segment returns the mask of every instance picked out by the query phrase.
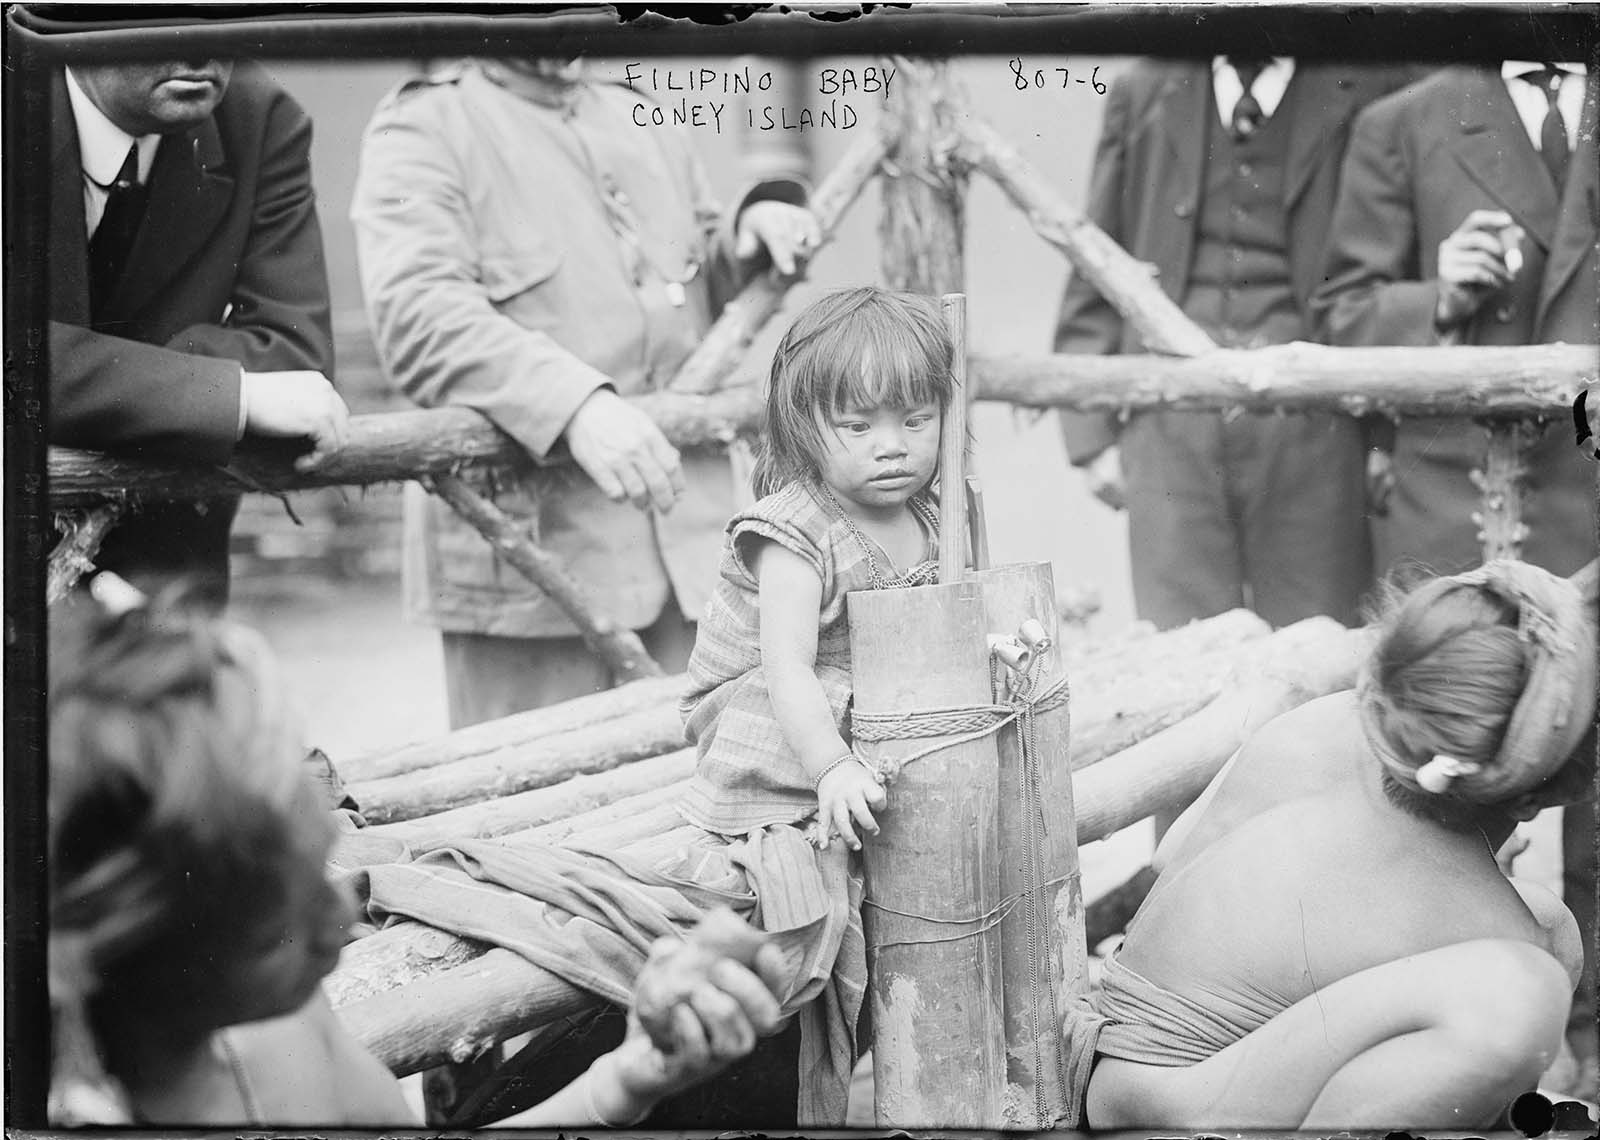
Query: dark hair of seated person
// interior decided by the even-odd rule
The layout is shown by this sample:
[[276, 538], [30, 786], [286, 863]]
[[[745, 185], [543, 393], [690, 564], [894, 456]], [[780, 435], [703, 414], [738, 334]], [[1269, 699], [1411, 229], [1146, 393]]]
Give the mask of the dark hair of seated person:
[[1384, 601], [1368, 675], [1369, 744], [1374, 742], [1373, 726], [1392, 761], [1382, 775], [1384, 794], [1397, 808], [1454, 830], [1471, 831], [1512, 814], [1579, 798], [1585, 792], [1593, 771], [1593, 726], [1567, 755], [1544, 761], [1545, 773], [1523, 783], [1523, 795], [1489, 797], [1465, 787], [1436, 795], [1407, 778], [1437, 754], [1447, 754], [1491, 773], [1513, 762], [1504, 755], [1508, 730], [1531, 681], [1529, 641], [1520, 627], [1525, 608], [1497, 589], [1464, 583], [1458, 578], [1437, 578], [1405, 591], [1393, 589]]
[[333, 837], [332, 823], [302, 768], [277, 669], [259, 634], [193, 611], [173, 594], [116, 616], [80, 601], [52, 634], [49, 692], [49, 970], [54, 1042], [52, 1099], [63, 1089], [106, 1087], [124, 1096], [157, 1077], [161, 1041], [172, 1053], [204, 1046], [219, 1028], [287, 1013], [305, 1003], [336, 960], [350, 910], [323, 870]]

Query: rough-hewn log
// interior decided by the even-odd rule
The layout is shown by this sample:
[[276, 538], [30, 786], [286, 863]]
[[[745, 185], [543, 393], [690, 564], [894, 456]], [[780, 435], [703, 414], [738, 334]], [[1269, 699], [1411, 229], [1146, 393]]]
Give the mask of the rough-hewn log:
[[1337, 348], [1298, 342], [1246, 351], [1219, 349], [1189, 360], [1156, 356], [974, 355], [970, 367], [979, 399], [1037, 408], [1068, 407], [1080, 410], [1135, 411], [1161, 406], [1186, 409], [1315, 410], [1394, 415], [1567, 416], [1576, 392], [1600, 375], [1600, 355], [1594, 345], [1554, 345], [1503, 347], [1401, 347]]
[[607, 615], [595, 612], [581, 585], [571, 577], [558, 558], [532, 541], [530, 522], [512, 518], [487, 497], [478, 493], [457, 475], [439, 474], [423, 478], [422, 485], [445, 501], [489, 542], [497, 554], [549, 597], [573, 623], [586, 646], [620, 679], [629, 680], [662, 675], [663, 671], [650, 655], [637, 635]]
[[[293, 449], [253, 439], [240, 447], [228, 468], [147, 464], [92, 452], [51, 448], [48, 475], [52, 510], [89, 506], [105, 501], [191, 500], [233, 495], [246, 490], [284, 491], [334, 485], [363, 485], [412, 479], [431, 474], [452, 474], [469, 465], [528, 470], [530, 460], [518, 445], [473, 410], [459, 407], [353, 416], [346, 446], [313, 473], [300, 474], [293, 469]], [[743, 387], [706, 395], [660, 392], [628, 398], [655, 421], [672, 444], [681, 448], [716, 447], [759, 429], [761, 393]], [[534, 478], [571, 479], [571, 472], [539, 470]], [[563, 452], [548, 457], [552, 467], [569, 461]]]
[[1077, 272], [1087, 277], [1154, 350], [1181, 356], [1199, 355], [1215, 347], [1213, 341], [1156, 285], [1151, 266], [1136, 261], [1079, 210], [1064, 200], [1057, 188], [1032, 168], [1009, 142], [981, 121], [967, 114], [961, 122], [962, 150], [965, 159], [989, 176], [1018, 205], [1040, 236], [1066, 254]]
[[898, 82], [905, 86], [901, 97], [886, 102], [881, 127], [887, 153], [882, 162], [880, 230], [880, 260], [884, 281], [892, 288], [936, 295], [964, 290], [964, 201], [968, 170], [957, 154], [959, 139], [957, 120], [964, 108], [944, 61], [894, 57]]
[[684, 747], [682, 723], [674, 703], [661, 703], [603, 723], [587, 726], [517, 747], [503, 749], [432, 768], [350, 785], [350, 790], [371, 823], [386, 823], [438, 813], [465, 805], [554, 785], [577, 775], [604, 771]]
[[57, 517], [56, 524], [62, 536], [49, 557], [47, 569], [46, 600], [48, 606], [65, 598], [81, 576], [94, 568], [94, 561], [102, 541], [119, 516], [120, 508], [113, 503], [80, 512], [66, 512]]
[[1480, 493], [1479, 508], [1470, 516], [1479, 529], [1477, 536], [1482, 545], [1484, 561], [1520, 558], [1523, 544], [1530, 531], [1523, 519], [1523, 491], [1527, 467], [1524, 456], [1536, 437], [1528, 425], [1515, 422], [1498, 422], [1489, 425], [1487, 447], [1483, 467], [1471, 470], [1470, 477]]
[[1067, 645], [1064, 652], [1076, 683], [1087, 674], [1136, 667], [1141, 657], [1159, 653], [1162, 659], [1193, 656], [1237, 647], [1243, 643], [1264, 637], [1271, 633], [1271, 625], [1251, 611], [1240, 608], [1209, 618], [1192, 621], [1170, 630], [1159, 631], [1150, 622], [1135, 622], [1111, 635], [1080, 640]]
[[1118, 753], [1098, 765], [1073, 773], [1079, 843], [1101, 839], [1158, 811], [1177, 811], [1192, 802], [1245, 740], [1265, 722], [1305, 701], [1352, 686], [1369, 642], [1364, 632], [1347, 630], [1330, 619], [1312, 619], [1322, 627], [1302, 629], [1298, 648], [1287, 659], [1245, 664], [1219, 696], [1198, 712]]
[[[785, 295], [797, 278], [784, 278], [771, 268], [750, 282], [723, 310], [719, 317], [667, 386], [670, 391], [707, 394], [720, 388], [742, 359], [754, 338], [780, 307]], [[884, 155], [884, 139], [871, 133], [862, 136], [843, 156], [809, 200], [809, 206], [817, 221], [820, 232], [819, 249], [830, 242], [839, 221], [877, 169]]]
[[683, 748], [645, 758], [619, 756], [617, 768], [573, 777], [551, 785], [508, 795], [498, 795], [438, 814], [412, 815], [370, 830], [410, 842], [425, 837], [486, 838], [501, 836], [571, 817], [620, 799], [679, 784], [694, 772], [694, 749]]
[[1076, 771], [1086, 768], [1179, 721], [1203, 707], [1219, 693], [1232, 669], [1261, 651], [1268, 638], [1262, 638], [1189, 656], [1167, 657], [1159, 639], [1152, 639], [1149, 656], [1132, 655], [1111, 661], [1105, 669], [1083, 669], [1073, 676], [1072, 699], [1071, 767]]
[[347, 783], [373, 780], [442, 765], [501, 750], [522, 747], [551, 736], [602, 723], [647, 708], [676, 701], [689, 687], [683, 673], [639, 680], [610, 689], [454, 731], [447, 734], [403, 746], [338, 759], [339, 770]]

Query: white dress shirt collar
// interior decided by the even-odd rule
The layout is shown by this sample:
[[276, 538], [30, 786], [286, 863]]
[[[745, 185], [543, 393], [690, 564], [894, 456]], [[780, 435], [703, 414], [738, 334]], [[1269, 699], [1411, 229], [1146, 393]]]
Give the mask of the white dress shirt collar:
[[[1521, 78], [1526, 72], [1542, 70], [1547, 64], [1538, 61], [1506, 60], [1501, 64], [1501, 75], [1535, 150], [1540, 149], [1543, 120], [1548, 112], [1548, 101], [1540, 87]], [[1585, 96], [1587, 69], [1583, 62], [1555, 61], [1556, 65], [1570, 77], [1561, 83], [1557, 99], [1564, 123], [1570, 149], [1576, 149]]]
[[[1295, 69], [1295, 60], [1291, 57], [1272, 57], [1266, 64], [1250, 89], [1266, 117], [1270, 117], [1281, 103]], [[1216, 56], [1212, 62], [1213, 85], [1219, 118], [1223, 126], [1231, 126], [1235, 106], [1244, 93], [1243, 84], [1237, 72], [1226, 56]]]
[[71, 69], [65, 71], [69, 99], [74, 117], [79, 143], [81, 167], [85, 175], [103, 189], [114, 181], [132, 145], [137, 143], [139, 148], [138, 175], [140, 183], [147, 182], [161, 138], [160, 134], [149, 134], [135, 138], [116, 125], [101, 111], [81, 88]]

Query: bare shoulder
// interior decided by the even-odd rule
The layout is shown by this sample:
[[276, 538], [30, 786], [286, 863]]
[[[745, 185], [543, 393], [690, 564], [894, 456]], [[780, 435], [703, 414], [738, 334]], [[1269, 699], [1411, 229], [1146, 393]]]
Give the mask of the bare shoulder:
[[358, 1126], [415, 1124], [411, 1111], [393, 1075], [346, 1031], [321, 994], [304, 1007], [286, 1016], [231, 1027], [222, 1033], [236, 1060], [236, 1071], [248, 1088], [249, 1098], [265, 1121], [277, 1124], [310, 1124]]

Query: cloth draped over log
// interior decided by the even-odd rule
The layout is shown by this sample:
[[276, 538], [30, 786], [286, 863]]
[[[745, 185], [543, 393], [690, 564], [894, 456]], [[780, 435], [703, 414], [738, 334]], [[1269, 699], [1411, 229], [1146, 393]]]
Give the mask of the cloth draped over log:
[[[779, 995], [783, 1013], [801, 1018], [798, 1119], [801, 1126], [841, 1126], [855, 1053], [855, 1029], [865, 991], [866, 961], [860, 914], [862, 882], [841, 843], [819, 853], [794, 826], [773, 826], [730, 839], [709, 835], [654, 863], [615, 852], [487, 840], [452, 839], [417, 843], [401, 861], [368, 863], [348, 872], [367, 916], [378, 926], [407, 918], [510, 950], [583, 990], [625, 1007], [653, 939], [682, 934], [714, 906], [725, 905], [771, 936], [784, 955], [786, 983]], [[334, 860], [347, 866], [365, 862], [358, 852]]]

